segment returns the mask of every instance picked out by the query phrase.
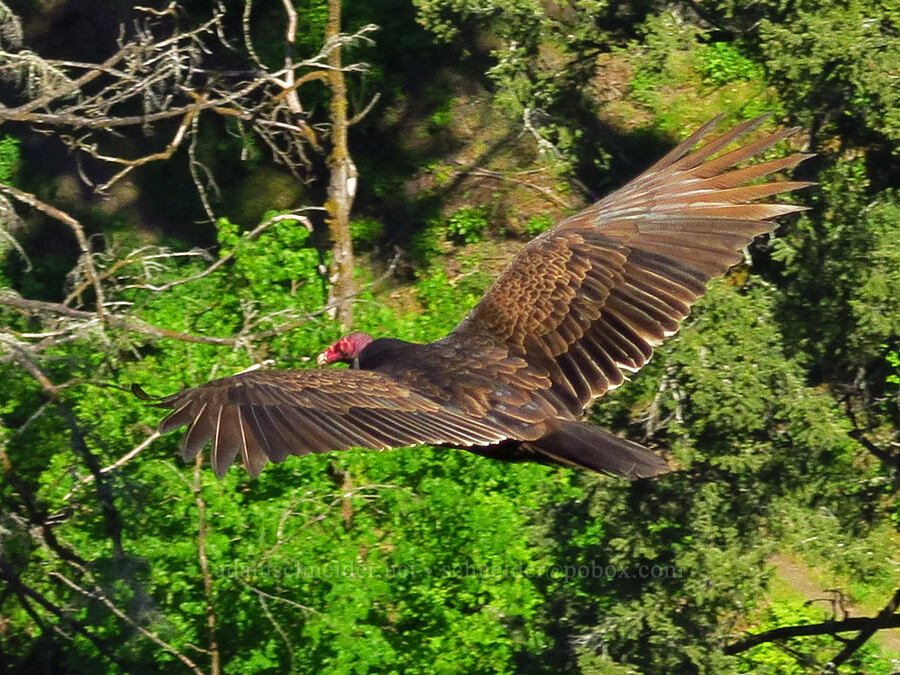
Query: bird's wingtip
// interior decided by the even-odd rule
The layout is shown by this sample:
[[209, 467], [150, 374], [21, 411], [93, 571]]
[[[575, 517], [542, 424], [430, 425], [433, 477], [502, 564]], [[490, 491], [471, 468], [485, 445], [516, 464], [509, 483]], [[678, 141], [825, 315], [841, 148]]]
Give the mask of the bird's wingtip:
[[143, 401], [154, 401], [157, 399], [147, 393], [137, 382], [131, 384], [130, 390], [134, 396]]

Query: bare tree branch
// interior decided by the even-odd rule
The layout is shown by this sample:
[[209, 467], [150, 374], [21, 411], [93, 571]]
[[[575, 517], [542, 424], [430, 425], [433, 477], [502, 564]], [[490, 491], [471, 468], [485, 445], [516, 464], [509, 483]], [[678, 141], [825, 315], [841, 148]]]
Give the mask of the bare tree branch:
[[186, 112], [179, 125], [173, 137], [164, 150], [146, 155], [135, 159], [128, 159], [101, 154], [92, 146], [81, 145], [80, 147], [94, 158], [114, 164], [123, 164], [123, 168], [102, 184], [95, 188], [98, 193], [106, 193], [110, 187], [130, 173], [135, 168], [154, 161], [168, 160], [180, 146], [201, 108], [206, 95], [201, 93], [198, 97], [198, 104]]
[[836, 634], [844, 632], [859, 631], [855, 637], [847, 641], [840, 653], [826, 665], [826, 672], [832, 672], [843, 663], [879, 630], [900, 627], [900, 588], [886, 605], [875, 617], [860, 617], [848, 618], [838, 621], [826, 621], [820, 623], [781, 627], [750, 636], [725, 647], [724, 653], [731, 655], [737, 654], [761, 644], [796, 637], [819, 635], [830, 635], [838, 639], [842, 639]]
[[[103, 641], [91, 631], [83, 623], [72, 617], [70, 612], [52, 602], [44, 595], [24, 583], [15, 569], [8, 563], [0, 558], [0, 576], [18, 597], [21, 605], [37, 624], [47, 629], [45, 623], [31, 606], [29, 600], [33, 600], [45, 610], [57, 618], [61, 624], [71, 628], [74, 632], [84, 637], [94, 645], [102, 656], [126, 671], [127, 667]], [[49, 628], [68, 640], [74, 639], [58, 625], [50, 622]]]
[[[204, 675], [197, 665], [188, 657], [158, 636], [133, 620], [113, 603], [99, 586], [92, 582], [93, 588], [89, 589], [81, 586], [59, 572], [51, 571], [49, 575], [86, 597], [97, 600], [109, 609], [112, 614], [145, 637], [149, 639], [157, 645], [174, 656], [192, 671], [198, 675]], [[92, 576], [86, 568], [74, 562], [69, 563], [77, 569], [88, 579], [92, 580]]]
[[[109, 266], [99, 273], [98, 278], [102, 281], [112, 280], [115, 292], [132, 288], [145, 288], [149, 290], [157, 290], [152, 285], [142, 284], [136, 284], [116, 285], [122, 280], [114, 276], [118, 271], [131, 265], [141, 265], [143, 274], [147, 277], [167, 269], [163, 260], [185, 257], [200, 257], [212, 260], [213, 255], [202, 249], [195, 249], [187, 251], [172, 251], [162, 247], [154, 246], [145, 246], [130, 252], [122, 258], [113, 259]], [[63, 301], [63, 305], [69, 305], [82, 293], [89, 287], [89, 282], [84, 281], [73, 289]], [[166, 290], [172, 286], [189, 281], [195, 280], [192, 276], [185, 280], [176, 280], [169, 285], [164, 285]], [[100, 260], [105, 256], [101, 254], [96, 257]], [[196, 277], [200, 278], [207, 275], [202, 273]], [[101, 266], [107, 262], [101, 262]]]
[[[140, 288], [155, 291], [164, 291], [175, 286], [199, 280], [211, 274], [235, 257], [237, 248], [217, 260], [203, 271], [189, 277], [179, 279], [157, 286], [149, 284], [139, 284], [128, 286], [126, 288]], [[315, 210], [319, 207], [307, 207], [287, 213], [275, 215], [265, 220], [251, 231], [244, 233], [243, 240], [250, 241], [256, 239], [265, 229], [274, 224], [286, 221], [298, 221], [303, 223], [308, 230], [312, 231], [312, 225], [306, 216], [301, 215], [302, 211]]]
[[313, 608], [296, 602], [292, 600], [278, 596], [273, 595], [259, 589], [249, 583], [243, 582], [245, 586], [259, 595], [259, 596], [282, 602], [308, 613], [320, 614], [319, 612]]
[[[111, 326], [160, 339], [173, 339], [182, 341], [236, 347], [253, 337], [244, 337], [224, 338], [187, 334], [155, 326], [134, 318], [127, 318], [112, 314], [106, 314], [106, 320]], [[73, 309], [60, 303], [24, 299], [10, 293], [0, 294], [0, 305], [17, 308], [29, 313], [38, 314], [48, 314], [81, 320], [88, 323], [96, 322], [97, 318], [92, 312]]]
[[67, 213], [38, 199], [33, 195], [6, 184], [0, 183], [0, 191], [64, 224], [72, 230], [81, 252], [80, 264], [95, 293], [95, 310], [101, 321], [105, 319], [104, 300], [104, 293], [94, 265], [93, 252], [89, 244], [83, 228], [80, 222]]
[[203, 460], [202, 453], [198, 453], [195, 463], [192, 489], [198, 510], [197, 553], [203, 579], [203, 587], [207, 605], [206, 610], [209, 647], [208, 651], [211, 660], [210, 671], [212, 675], [220, 675], [220, 651], [218, 645], [216, 633], [216, 620], [215, 603], [206, 545], [207, 535], [209, 525], [206, 510], [206, 503], [202, 495], [202, 475], [201, 471]]
[[494, 179], [502, 181], [506, 181], [521, 185], [538, 192], [546, 199], [552, 203], [563, 208], [574, 210], [575, 206], [558, 197], [553, 191], [545, 187], [498, 172], [480, 168], [475, 168], [463, 173]]
[[865, 432], [861, 429], [854, 429], [849, 433], [850, 437], [858, 442], [876, 457], [887, 465], [892, 466], [896, 469], [900, 470], [900, 453], [892, 453], [879, 447], [865, 436]]
[[259, 601], [264, 613], [284, 642], [287, 649], [291, 665], [290, 672], [296, 672], [294, 653], [294, 647], [286, 632], [275, 618], [268, 606], [266, 599], [267, 594], [264, 593], [255, 588], [251, 587], [257, 593]]
[[381, 93], [377, 93], [372, 96], [367, 104], [347, 122], [348, 127], [356, 124], [366, 117], [380, 99]]
[[[161, 437], [160, 432], [154, 431], [141, 442], [131, 450], [114, 462], [100, 469], [98, 473], [102, 474], [107, 473], [121, 467], [148, 447], [156, 440]], [[68, 501], [79, 487], [95, 480], [95, 474], [90, 474], [81, 479], [80, 483], [68, 493], [62, 497], [61, 501]]]
[[839, 654], [826, 664], [826, 668], [830, 667], [832, 671], [845, 662], [867, 641], [879, 630], [883, 628], [900, 627], [900, 589], [899, 587], [892, 598], [873, 620], [871, 625], [861, 629], [858, 635], [847, 642]]
[[[331, 35], [317, 55], [297, 61], [293, 54], [298, 18], [291, 3], [283, 2], [286, 19], [286, 54], [282, 68], [273, 71], [258, 57], [250, 37], [251, 1], [244, 4], [242, 28], [245, 56], [253, 67], [243, 71], [226, 71], [205, 65], [206, 55], [214, 52], [211, 46], [215, 41], [233, 50], [224, 33], [224, 9], [218, 8], [208, 20], [189, 30], [182, 30], [175, 21], [178, 6], [172, 2], [163, 12], [144, 9], [145, 21], [135, 21], [117, 52], [98, 64], [46, 59], [31, 52], [0, 52], [0, 74], [7, 73], [22, 81], [38, 83], [28, 89], [32, 99], [21, 105], [0, 108], [0, 121], [23, 123], [45, 128], [78, 130], [78, 135], [59, 136], [75, 150], [100, 161], [122, 167], [95, 187], [100, 193], [140, 165], [169, 158], [188, 134], [195, 132], [200, 113], [208, 112], [249, 122], [276, 158], [299, 177], [311, 166], [303, 145], [322, 153], [320, 134], [308, 122], [299, 95], [300, 86], [315, 81], [330, 81], [333, 60], [345, 44], [365, 39], [376, 27], [366, 25], [353, 35]], [[128, 128], [146, 130], [152, 125], [180, 117], [180, 123], [163, 149], [138, 157], [124, 157], [101, 149], [99, 139], [113, 130]], [[343, 72], [365, 70], [361, 63], [339, 66]], [[144, 110], [141, 115], [131, 113], [136, 103]]]

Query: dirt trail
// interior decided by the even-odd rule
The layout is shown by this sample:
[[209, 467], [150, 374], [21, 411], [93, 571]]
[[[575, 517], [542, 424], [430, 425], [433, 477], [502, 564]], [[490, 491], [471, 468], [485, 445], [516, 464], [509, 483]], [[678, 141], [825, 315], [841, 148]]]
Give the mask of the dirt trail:
[[[811, 569], [801, 562], [791, 557], [781, 554], [775, 554], [769, 561], [775, 566], [778, 577], [784, 581], [790, 588], [801, 594], [808, 600], [828, 599], [832, 596], [816, 582]], [[872, 640], [884, 647], [900, 655], [900, 629], [887, 629], [876, 632]], [[849, 601], [843, 604], [851, 617], [870, 616], [871, 612], [864, 611]]]

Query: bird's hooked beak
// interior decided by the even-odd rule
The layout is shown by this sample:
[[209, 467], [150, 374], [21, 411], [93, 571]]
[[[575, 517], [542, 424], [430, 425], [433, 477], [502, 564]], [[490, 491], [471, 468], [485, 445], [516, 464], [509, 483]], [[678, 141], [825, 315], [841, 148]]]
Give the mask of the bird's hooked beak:
[[326, 366], [329, 362], [327, 352], [327, 350], [322, 352], [318, 355], [316, 359], [316, 363], [319, 368]]

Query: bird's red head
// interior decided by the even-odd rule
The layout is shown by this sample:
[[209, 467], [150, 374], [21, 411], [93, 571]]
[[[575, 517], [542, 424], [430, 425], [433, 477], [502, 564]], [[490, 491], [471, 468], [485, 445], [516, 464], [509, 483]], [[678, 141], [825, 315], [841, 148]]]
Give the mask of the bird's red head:
[[373, 340], [372, 336], [361, 332], [357, 332], [345, 336], [341, 338], [318, 355], [317, 360], [317, 365], [322, 366], [337, 362], [351, 363], [357, 358], [364, 348], [368, 346]]

